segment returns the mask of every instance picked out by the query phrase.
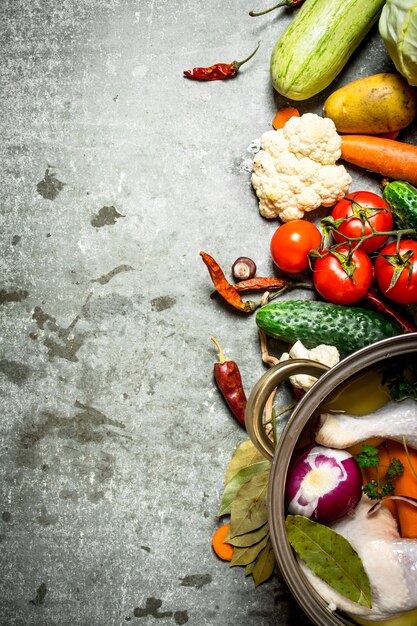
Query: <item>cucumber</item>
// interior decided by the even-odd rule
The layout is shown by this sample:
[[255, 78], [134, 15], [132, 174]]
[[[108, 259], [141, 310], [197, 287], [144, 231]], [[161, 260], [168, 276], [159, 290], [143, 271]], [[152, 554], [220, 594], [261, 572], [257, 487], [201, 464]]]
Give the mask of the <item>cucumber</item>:
[[399, 326], [377, 313], [363, 308], [349, 307], [318, 301], [294, 300], [267, 304], [258, 310], [256, 317], [256, 322], [259, 328], [269, 335], [278, 339], [294, 343], [299, 339], [308, 350], [320, 344], [334, 345], [343, 357], [355, 351], [382, 339], [401, 334]]
[[[417, 231], [417, 189], [407, 182], [401, 181], [394, 181], [386, 185], [383, 192], [383, 197], [391, 209], [397, 226], [401, 229], [413, 228]], [[414, 236], [412, 233], [409, 237], [413, 238], [417, 237], [417, 232]]]
[[339, 73], [355, 50], [377, 20], [386, 0], [306, 0], [277, 43], [271, 56], [271, 77], [274, 88], [285, 97], [295, 100], [305, 100], [325, 89]]

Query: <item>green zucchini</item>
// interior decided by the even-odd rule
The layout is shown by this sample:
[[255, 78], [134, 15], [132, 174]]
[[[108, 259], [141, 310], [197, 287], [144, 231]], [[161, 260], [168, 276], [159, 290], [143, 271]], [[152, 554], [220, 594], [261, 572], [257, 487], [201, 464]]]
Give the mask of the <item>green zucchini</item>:
[[[383, 192], [383, 197], [391, 209], [397, 226], [401, 229], [407, 229], [411, 228], [417, 230], [417, 189], [407, 182], [401, 181], [394, 181], [386, 185]], [[411, 234], [409, 236], [413, 238], [417, 236], [417, 231], [415, 235]]]
[[285, 97], [295, 100], [304, 100], [313, 96], [327, 87], [340, 72], [352, 54], [377, 20], [386, 0], [306, 0], [277, 43], [272, 54], [271, 63], [271, 77], [274, 88]]
[[296, 300], [270, 303], [257, 310], [256, 321], [259, 328], [269, 335], [278, 339], [294, 343], [299, 339], [308, 350], [321, 344], [333, 345], [338, 349], [341, 355], [345, 356], [357, 350], [382, 339], [401, 334], [399, 326], [377, 313], [363, 308], [342, 306], [325, 302], [305, 300], [301, 301]]

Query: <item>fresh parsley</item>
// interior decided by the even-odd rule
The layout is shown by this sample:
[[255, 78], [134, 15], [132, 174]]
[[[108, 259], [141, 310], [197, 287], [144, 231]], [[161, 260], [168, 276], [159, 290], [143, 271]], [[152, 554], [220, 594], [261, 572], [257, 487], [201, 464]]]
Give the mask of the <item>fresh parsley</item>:
[[417, 364], [401, 359], [383, 368], [383, 374], [382, 383], [386, 385], [391, 396], [394, 400], [399, 401], [403, 400], [407, 398], [417, 399]]
[[[362, 452], [356, 456], [356, 460], [360, 468], [376, 467], [376, 478], [368, 481], [363, 487], [363, 492], [371, 499], [376, 500], [380, 500], [384, 497], [393, 495], [395, 489], [393, 482], [397, 478], [402, 475], [404, 471], [404, 467], [399, 459], [393, 458], [388, 466], [384, 466], [380, 465], [379, 449], [369, 445], [362, 445]], [[385, 478], [381, 480], [378, 469], [383, 467], [386, 468]]]
[[362, 445], [362, 452], [356, 456], [356, 460], [360, 468], [370, 467], [374, 467], [378, 466], [380, 462], [379, 453], [378, 449], [370, 445]]

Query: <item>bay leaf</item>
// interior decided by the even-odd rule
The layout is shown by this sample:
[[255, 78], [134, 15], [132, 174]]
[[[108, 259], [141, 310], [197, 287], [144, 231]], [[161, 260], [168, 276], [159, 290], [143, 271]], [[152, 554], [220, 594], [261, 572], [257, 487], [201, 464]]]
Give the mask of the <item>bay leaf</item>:
[[252, 478], [240, 488], [232, 504], [231, 511], [231, 521], [230, 534], [231, 538], [259, 529], [262, 526], [267, 522], [267, 505], [266, 503], [269, 471], [264, 471], [252, 477]]
[[270, 462], [265, 460], [250, 465], [239, 470], [226, 485], [223, 495], [218, 516], [219, 517], [230, 514], [232, 503], [241, 487], [251, 479], [255, 475], [270, 468]]
[[369, 579], [359, 556], [348, 541], [342, 536], [331, 529], [325, 526], [298, 515], [294, 516], [290, 515], [286, 518], [287, 535], [290, 543], [298, 555], [314, 573], [343, 596], [363, 606], [372, 608], [372, 594]]
[[237, 547], [247, 547], [253, 545], [257, 543], [267, 535], [269, 531], [269, 526], [267, 522], [264, 525], [254, 531], [243, 534], [232, 538], [229, 532], [225, 540], [225, 542]]
[[248, 439], [238, 446], [233, 455], [227, 467], [224, 481], [226, 485], [232, 478], [235, 474], [245, 467], [261, 461], [265, 461], [265, 457], [257, 450], [250, 439]]
[[275, 567], [276, 563], [272, 545], [269, 538], [267, 544], [259, 554], [255, 562], [252, 570], [252, 574], [256, 588], [258, 586], [270, 578], [274, 572]]
[[233, 552], [232, 558], [230, 564], [231, 567], [236, 566], [245, 566], [255, 561], [258, 555], [266, 545], [269, 537], [265, 536], [260, 542], [251, 546], [245, 547], [234, 547]]
[[253, 562], [247, 565], [245, 569], [245, 576], [251, 575], [255, 566], [256, 561], [253, 561]]

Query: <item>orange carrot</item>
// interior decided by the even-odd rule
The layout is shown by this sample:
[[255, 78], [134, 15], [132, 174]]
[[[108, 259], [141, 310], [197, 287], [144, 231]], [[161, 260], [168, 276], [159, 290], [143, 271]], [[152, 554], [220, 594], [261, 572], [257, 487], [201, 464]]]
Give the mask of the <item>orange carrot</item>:
[[294, 107], [289, 106], [284, 108], [279, 109], [274, 118], [272, 122], [272, 127], [276, 130], [283, 128], [285, 124], [290, 118], [295, 116], [299, 118], [300, 114], [299, 111]]
[[233, 553], [233, 546], [230, 544], [224, 542], [224, 538], [225, 539], [230, 528], [230, 523], [221, 526], [215, 531], [212, 537], [212, 546], [214, 551], [219, 558], [226, 561], [231, 561]]
[[[395, 491], [395, 495], [399, 495], [411, 497], [417, 499], [417, 479], [412, 470], [403, 445], [387, 439], [386, 446], [391, 457], [399, 459], [402, 463], [404, 467], [404, 473], [394, 480]], [[396, 500], [398, 514], [400, 527], [400, 533], [403, 538], [417, 538], [417, 508], [405, 501]], [[413, 467], [417, 472], [417, 450], [412, 448], [408, 448], [410, 458]]]
[[392, 179], [403, 180], [416, 185], [417, 183], [417, 146], [412, 145], [389, 139], [366, 135], [344, 135], [340, 137], [342, 142], [341, 151], [341, 158], [350, 163], [383, 175]]

